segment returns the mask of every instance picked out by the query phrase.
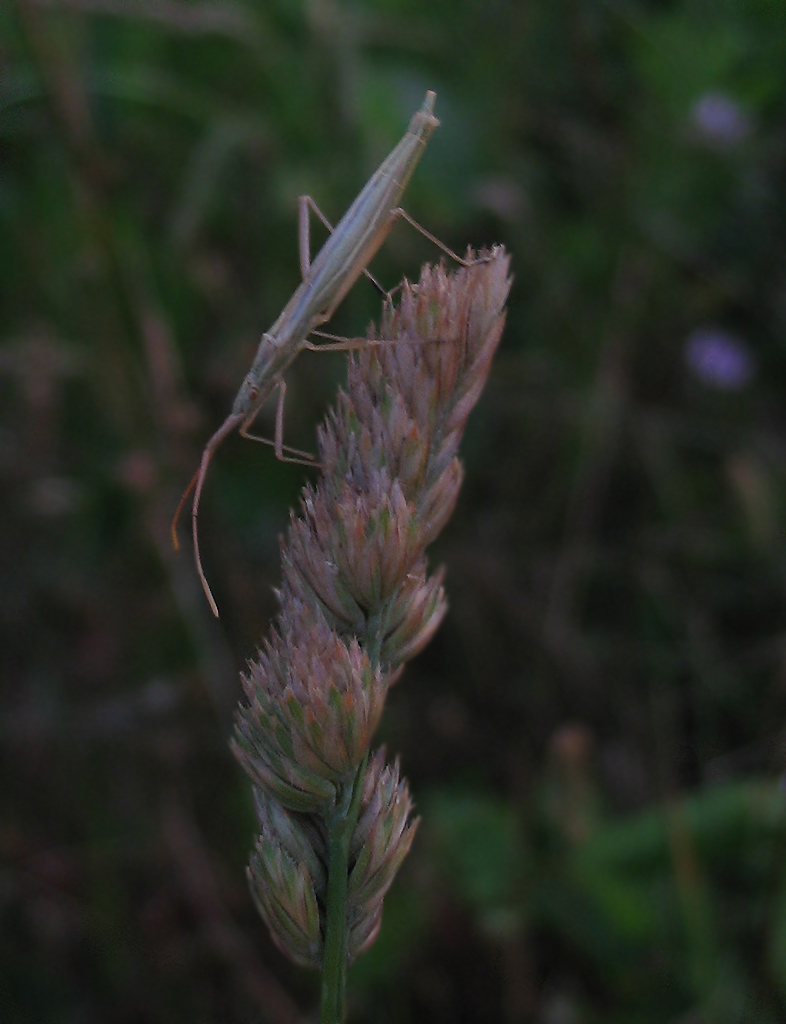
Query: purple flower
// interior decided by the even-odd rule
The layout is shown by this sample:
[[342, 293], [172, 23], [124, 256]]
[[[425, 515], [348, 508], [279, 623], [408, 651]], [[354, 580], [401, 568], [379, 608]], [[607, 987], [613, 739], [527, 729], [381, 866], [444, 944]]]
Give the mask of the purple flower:
[[752, 379], [756, 371], [756, 367], [754, 358], [744, 342], [736, 336], [719, 328], [710, 327], [695, 329], [689, 336], [686, 343], [685, 354], [686, 361], [690, 370], [696, 378], [706, 385], [720, 390], [735, 391], [743, 389]]
[[752, 131], [752, 120], [749, 114], [736, 100], [721, 92], [708, 92], [701, 96], [693, 105], [690, 116], [691, 123], [701, 141], [716, 149], [725, 149], [734, 147], [747, 139]]

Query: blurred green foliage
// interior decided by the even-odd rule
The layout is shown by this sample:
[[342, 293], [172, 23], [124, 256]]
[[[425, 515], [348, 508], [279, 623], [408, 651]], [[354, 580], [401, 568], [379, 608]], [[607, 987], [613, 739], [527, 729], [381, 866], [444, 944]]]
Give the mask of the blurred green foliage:
[[[168, 522], [206, 438], [223, 419], [257, 344], [297, 284], [296, 196], [308, 191], [331, 219], [340, 216], [431, 87], [442, 122], [407, 192], [407, 209], [454, 249], [500, 241], [512, 251], [516, 276], [503, 349], [466, 441], [467, 478], [459, 510], [433, 558], [447, 563], [452, 612], [438, 637], [392, 694], [381, 737], [401, 758], [424, 819], [410, 859], [388, 898], [380, 941], [349, 975], [352, 1021], [538, 1022], [542, 1024], [776, 1024], [786, 1018], [784, 715], [786, 272], [786, 24], [780, 4], [726, 0], [533, 0], [529, 3], [369, 0], [15, 0], [0, 6], [0, 513], [2, 683], [0, 691], [0, 1022], [293, 1022], [313, 1013], [316, 979], [286, 964], [272, 947], [245, 891], [244, 866], [254, 827], [249, 792], [226, 747], [241, 668], [274, 614], [278, 538], [304, 473], [233, 437], [216, 458], [201, 510], [203, 556], [224, 617], [211, 621], [188, 553], [170, 551]], [[288, 379], [287, 441], [307, 448], [343, 374], [342, 358], [303, 354]], [[422, 238], [400, 225], [375, 261], [374, 274], [389, 287], [436, 255]], [[360, 281], [334, 320], [334, 331], [357, 334], [380, 307], [373, 289]]]

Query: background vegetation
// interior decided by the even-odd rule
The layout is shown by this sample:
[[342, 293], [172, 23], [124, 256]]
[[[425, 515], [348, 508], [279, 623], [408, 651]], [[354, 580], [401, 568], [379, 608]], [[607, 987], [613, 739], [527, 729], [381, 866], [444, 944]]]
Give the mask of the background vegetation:
[[[202, 502], [203, 557], [223, 615], [213, 623], [188, 554], [169, 550], [168, 521], [206, 438], [224, 418], [258, 341], [297, 284], [296, 196], [309, 191], [331, 218], [341, 214], [431, 87], [442, 123], [407, 193], [408, 210], [453, 248], [501, 241], [513, 252], [516, 277], [504, 345], [467, 439], [465, 487], [457, 514], [433, 558], [447, 563], [451, 612], [438, 637], [392, 693], [381, 737], [400, 756], [424, 821], [410, 858], [388, 899], [380, 942], [350, 975], [352, 1021], [577, 1024], [771, 1024], [786, 1019], [786, 824], [783, 789], [786, 696], [784, 506], [786, 499], [786, 25], [781, 4], [759, 0], [477, 0], [267, 0], [16, 0], [0, 5], [0, 513], [2, 687], [0, 691], [0, 1019], [4, 1024], [291, 1023], [313, 1012], [317, 980], [281, 959], [250, 903], [243, 872], [254, 829], [249, 787], [227, 749], [239, 673], [275, 610], [278, 538], [306, 473], [235, 437], [219, 453]], [[345, 371], [340, 356], [302, 355], [289, 377], [287, 440], [306, 448]], [[388, 287], [436, 255], [413, 231], [398, 226], [373, 266]], [[360, 281], [333, 326], [356, 334], [379, 309], [378, 296]]]

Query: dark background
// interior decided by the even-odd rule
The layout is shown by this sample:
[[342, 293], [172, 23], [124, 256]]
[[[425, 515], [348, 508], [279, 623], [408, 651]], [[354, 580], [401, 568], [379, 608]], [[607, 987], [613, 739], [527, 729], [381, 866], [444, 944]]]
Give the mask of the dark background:
[[[202, 501], [201, 549], [223, 618], [212, 621], [188, 551], [171, 552], [168, 522], [206, 439], [225, 417], [261, 334], [274, 320], [298, 282], [296, 196], [310, 192], [330, 218], [339, 217], [432, 88], [441, 122], [405, 197], [408, 210], [454, 249], [502, 241], [512, 252], [515, 279], [503, 345], [465, 441], [466, 481], [457, 512], [431, 555], [446, 566], [451, 611], [440, 633], [391, 694], [380, 737], [401, 760], [423, 819], [413, 850], [388, 898], [380, 941], [349, 975], [353, 1023], [775, 1024], [786, 1019], [785, 651], [786, 343], [786, 20], [780, 2], [710, 0], [431, 0], [269, 0], [13, 0], [0, 6], [0, 658], [0, 1021], [4, 1024], [288, 1023], [312, 1018], [318, 981], [277, 954], [248, 897], [243, 870], [255, 828], [249, 786], [227, 750], [239, 673], [274, 615], [279, 537], [307, 472], [233, 436], [218, 454]], [[307, 449], [344, 373], [344, 357], [303, 353], [288, 376], [287, 441]], [[396, 228], [372, 267], [387, 288], [438, 254], [404, 224]], [[361, 279], [332, 324], [337, 333], [360, 333], [379, 311], [379, 296]]]

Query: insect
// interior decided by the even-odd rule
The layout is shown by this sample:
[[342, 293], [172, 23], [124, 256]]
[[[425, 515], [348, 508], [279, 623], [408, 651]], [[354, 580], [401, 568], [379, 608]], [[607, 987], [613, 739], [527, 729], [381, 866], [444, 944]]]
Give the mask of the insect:
[[[218, 446], [237, 427], [242, 436], [274, 445], [276, 456], [283, 461], [313, 462], [313, 457], [283, 445], [283, 411], [286, 386], [283, 375], [302, 349], [327, 350], [357, 348], [359, 343], [350, 341], [319, 345], [309, 341], [308, 336], [328, 320], [379, 249], [396, 220], [402, 217], [460, 263], [465, 263], [420, 226], [398, 204], [425, 147], [439, 122], [433, 113], [436, 94], [429, 90], [420, 109], [413, 116], [405, 135], [377, 169], [333, 230], [309, 195], [299, 197], [299, 248], [303, 280], [272, 327], [262, 335], [254, 360], [236, 396], [230, 414], [205, 445], [200, 465], [185, 491], [176, 510], [171, 529], [174, 547], [178, 549], [177, 522], [189, 496], [193, 491], [192, 530], [196, 566], [206, 597], [216, 618], [219, 613], [201, 564], [197, 526], [199, 503], [209, 464]], [[278, 389], [274, 441], [247, 433], [262, 405]], [[309, 206], [332, 232], [313, 261], [309, 262]], [[285, 449], [296, 457], [284, 456]]]

